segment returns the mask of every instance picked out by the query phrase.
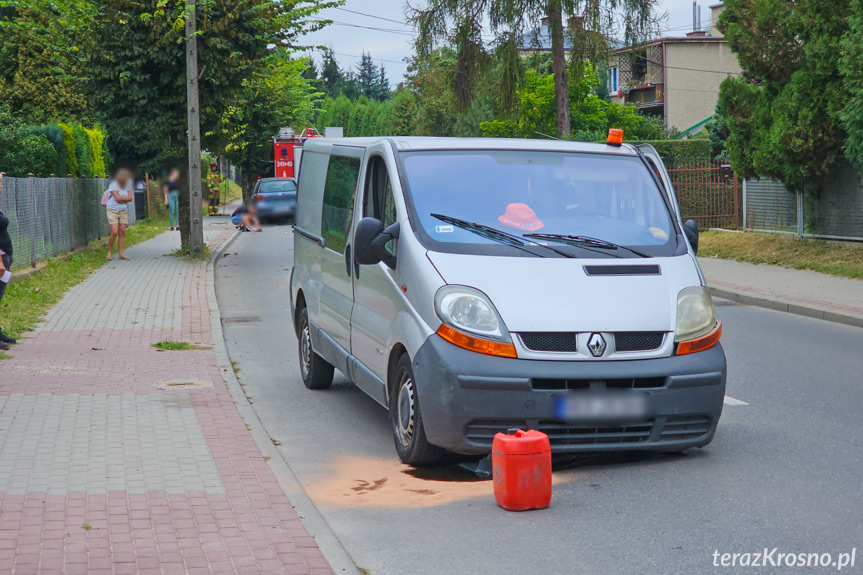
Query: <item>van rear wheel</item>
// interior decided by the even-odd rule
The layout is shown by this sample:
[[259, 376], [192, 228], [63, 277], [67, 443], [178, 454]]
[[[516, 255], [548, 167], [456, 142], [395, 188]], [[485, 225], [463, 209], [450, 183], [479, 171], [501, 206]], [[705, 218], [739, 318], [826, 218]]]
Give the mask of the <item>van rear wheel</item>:
[[312, 348], [307, 309], [303, 307], [300, 311], [298, 333], [298, 345], [300, 368], [303, 383], [309, 389], [324, 389], [330, 387], [333, 381], [334, 367], [320, 356], [314, 352]]
[[396, 450], [402, 462], [415, 466], [431, 465], [442, 460], [447, 452], [442, 448], [432, 445], [427, 441], [415, 381], [412, 370], [410, 359], [407, 354], [403, 354], [398, 361], [394, 374], [395, 382], [389, 401], [390, 416]]

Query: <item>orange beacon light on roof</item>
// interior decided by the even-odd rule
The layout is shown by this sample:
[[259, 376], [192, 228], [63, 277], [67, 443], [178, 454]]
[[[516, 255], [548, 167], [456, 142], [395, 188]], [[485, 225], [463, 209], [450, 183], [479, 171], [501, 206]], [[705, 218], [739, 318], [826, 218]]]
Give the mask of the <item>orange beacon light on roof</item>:
[[622, 145], [623, 139], [624, 131], [620, 129], [609, 129], [608, 137], [607, 141], [607, 145], [618, 147]]

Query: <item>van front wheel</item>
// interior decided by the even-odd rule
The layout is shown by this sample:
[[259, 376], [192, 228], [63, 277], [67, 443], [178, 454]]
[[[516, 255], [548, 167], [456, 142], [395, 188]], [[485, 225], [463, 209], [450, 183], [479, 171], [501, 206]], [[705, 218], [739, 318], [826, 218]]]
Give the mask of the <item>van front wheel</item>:
[[389, 408], [396, 450], [402, 462], [415, 466], [429, 465], [439, 462], [447, 452], [445, 450], [429, 443], [426, 438], [416, 386], [411, 366], [410, 358], [405, 353], [398, 361], [395, 371], [395, 382], [389, 401]]
[[334, 367], [313, 351], [311, 342], [310, 329], [307, 310], [304, 306], [300, 311], [298, 334], [298, 345], [300, 368], [303, 383], [309, 389], [324, 389], [330, 387], [333, 381]]

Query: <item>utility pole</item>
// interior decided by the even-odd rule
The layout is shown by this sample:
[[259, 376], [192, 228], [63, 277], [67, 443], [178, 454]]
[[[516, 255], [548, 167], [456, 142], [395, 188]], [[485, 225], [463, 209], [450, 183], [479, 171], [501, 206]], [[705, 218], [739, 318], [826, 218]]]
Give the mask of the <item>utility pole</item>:
[[185, 0], [186, 14], [185, 22], [186, 46], [188, 142], [188, 175], [190, 206], [189, 245], [190, 255], [194, 257], [200, 257], [204, 254], [203, 245], [203, 225], [201, 212], [202, 206], [202, 188], [200, 162], [201, 160], [198, 58], [196, 28], [196, 13], [195, 0]]

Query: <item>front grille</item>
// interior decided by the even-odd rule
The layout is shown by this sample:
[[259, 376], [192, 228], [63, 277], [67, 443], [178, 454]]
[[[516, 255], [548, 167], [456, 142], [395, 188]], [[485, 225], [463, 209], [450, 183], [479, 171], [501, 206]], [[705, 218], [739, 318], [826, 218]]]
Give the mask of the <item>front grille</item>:
[[[531, 351], [566, 353], [577, 353], [577, 332], [521, 332], [519, 336], [524, 346]], [[616, 352], [629, 352], [650, 351], [658, 349], [662, 346], [665, 332], [618, 332], [613, 334], [615, 339]]]
[[[469, 423], [466, 430], [466, 439], [473, 444], [491, 447], [495, 433], [505, 433], [512, 428], [526, 429], [534, 428], [548, 435], [551, 446], [613, 444], [637, 444], [649, 442], [656, 420], [621, 426], [596, 427], [573, 425], [553, 420], [541, 420], [536, 427], [531, 427], [526, 420], [474, 420]], [[695, 440], [709, 432], [713, 420], [707, 415], [693, 415], [691, 416], [669, 416], [659, 432], [658, 442]]]
[[575, 426], [555, 421], [539, 421], [539, 430], [548, 435], [551, 445], [617, 444], [638, 443], [643, 443], [648, 441], [654, 424], [653, 420], [633, 425], [610, 427], [591, 427]]
[[494, 436], [499, 432], [506, 433], [510, 428], [527, 429], [525, 420], [474, 420], [468, 424], [466, 431], [466, 439], [475, 444], [492, 446]]
[[615, 346], [617, 352], [627, 352], [655, 350], [661, 347], [664, 336], [664, 332], [617, 332], [615, 335]]
[[532, 379], [532, 386], [534, 390], [551, 391], [558, 391], [586, 389], [591, 387], [591, 382], [594, 382], [594, 387], [599, 387], [623, 389], [636, 389], [657, 388], [664, 387], [666, 378], [662, 377], [654, 377], [652, 378], [599, 379]]
[[527, 332], [520, 334], [522, 342], [526, 348], [534, 351], [553, 352], [577, 352], [576, 337], [576, 333], [572, 332]]
[[705, 434], [709, 431], [711, 424], [711, 417], [704, 415], [697, 415], [693, 416], [672, 416], [668, 417], [660, 433], [660, 439], [666, 441], [695, 439]]

